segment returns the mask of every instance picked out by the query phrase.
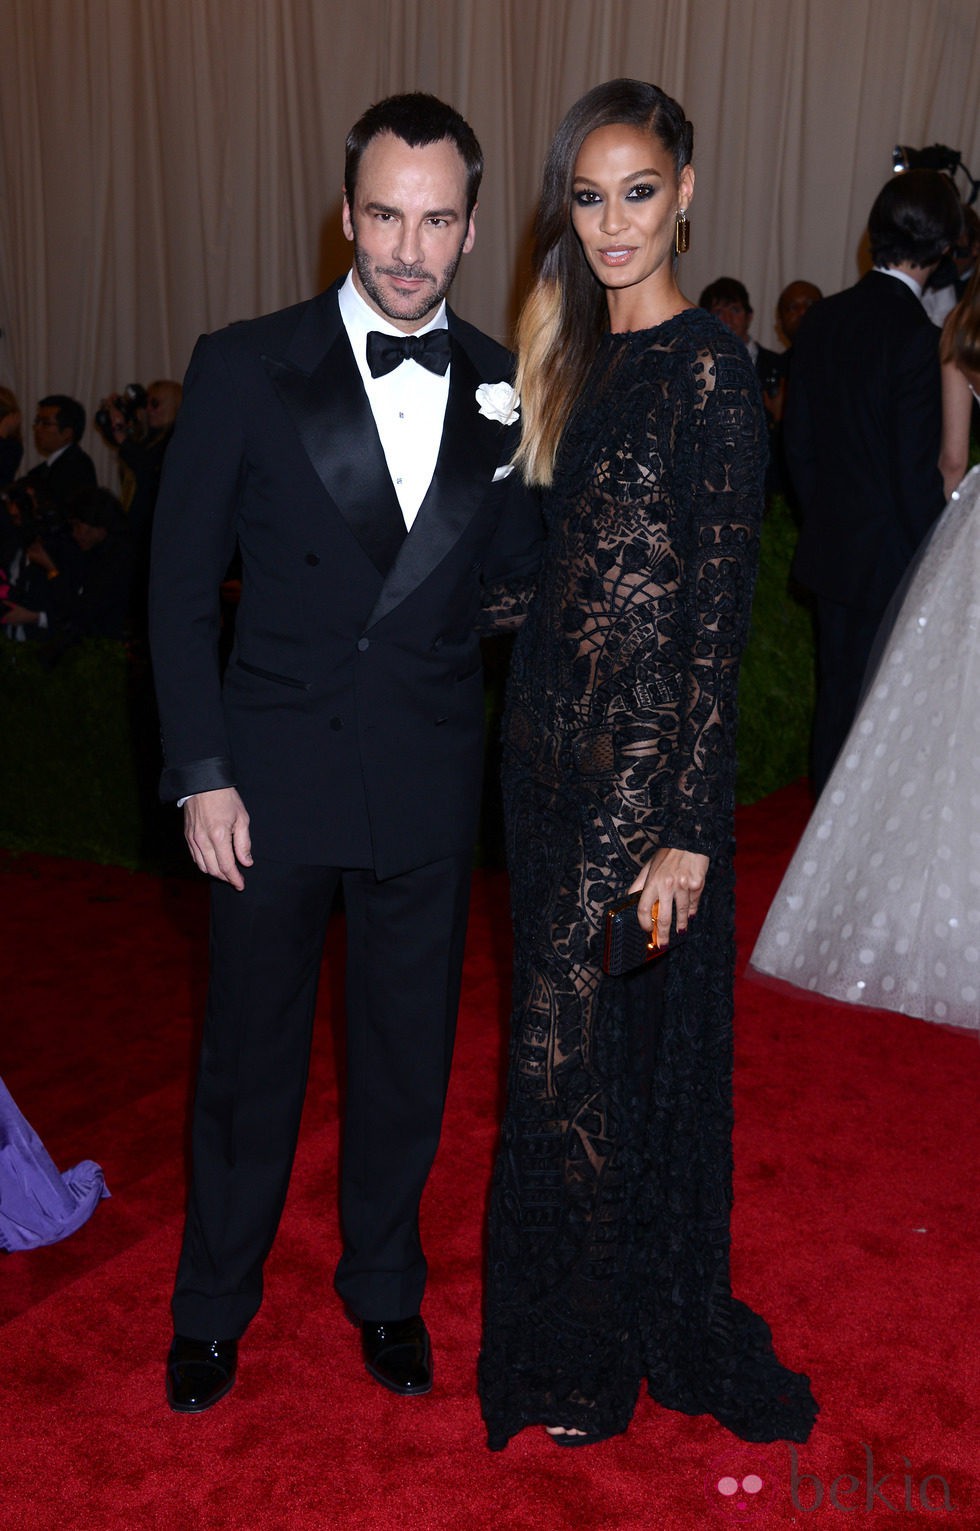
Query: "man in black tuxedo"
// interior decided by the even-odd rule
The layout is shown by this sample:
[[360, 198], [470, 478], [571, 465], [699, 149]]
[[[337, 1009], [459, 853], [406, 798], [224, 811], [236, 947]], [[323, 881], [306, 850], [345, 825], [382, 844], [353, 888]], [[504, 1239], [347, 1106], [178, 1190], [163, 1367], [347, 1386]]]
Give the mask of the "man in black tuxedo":
[[781, 492], [783, 488], [782, 455], [780, 430], [785, 382], [785, 363], [781, 355], [759, 344], [750, 333], [753, 311], [746, 286], [737, 279], [722, 275], [703, 290], [697, 305], [715, 315], [745, 344], [761, 386], [768, 434], [769, 456], [766, 479], [767, 493]]
[[[341, 1185], [343, 1249], [334, 1284], [360, 1331], [367, 1370], [395, 1393], [425, 1393], [431, 1385], [431, 1347], [420, 1309], [426, 1273], [418, 1226], [419, 1201], [437, 1145], [455, 1028], [483, 747], [483, 675], [475, 628], [482, 603], [505, 615], [537, 567], [541, 532], [537, 507], [509, 466], [519, 436], [509, 352], [456, 317], [443, 302], [460, 258], [471, 248], [483, 155], [460, 114], [426, 94], [390, 97], [364, 114], [348, 137], [342, 226], [353, 245], [354, 271], [312, 301], [202, 338], [187, 373], [183, 406], [167, 456], [155, 521], [150, 626], [165, 753], [162, 795], [185, 801], [185, 831], [196, 865], [212, 877], [211, 980], [193, 1127], [193, 1178], [173, 1304], [175, 1335], [166, 1373], [171, 1407], [197, 1413], [225, 1394], [234, 1382], [238, 1340], [262, 1301], [262, 1272], [284, 1201], [301, 1113], [325, 924], [339, 883], [347, 913], [348, 1074]], [[218, 587], [238, 541], [243, 584], [233, 652], [222, 684], [217, 663]]]
[[892, 177], [879, 194], [870, 213], [868, 231], [874, 268], [854, 286], [814, 305], [805, 316], [796, 337], [784, 428], [786, 456], [802, 510], [802, 527], [792, 571], [798, 582], [816, 596], [818, 683], [812, 747], [812, 774], [815, 791], [820, 792], [851, 727], [878, 624], [920, 541], [944, 506], [939, 468], [941, 405], [938, 335], [921, 304], [922, 285], [960, 230], [960, 205], [951, 181], [936, 171], [916, 170]]
[[716, 315], [746, 346], [760, 382], [769, 418], [778, 418], [778, 404], [783, 373], [782, 358], [780, 354], [760, 345], [749, 332], [754, 312], [745, 285], [736, 279], [723, 276], [710, 283], [702, 292], [698, 301], [699, 306]]
[[98, 477], [92, 460], [79, 444], [86, 425], [85, 409], [77, 400], [65, 395], [49, 395], [39, 401], [34, 418], [33, 429], [36, 449], [44, 460], [25, 476], [42, 490], [46, 498], [64, 512], [72, 495], [78, 491], [96, 486]]

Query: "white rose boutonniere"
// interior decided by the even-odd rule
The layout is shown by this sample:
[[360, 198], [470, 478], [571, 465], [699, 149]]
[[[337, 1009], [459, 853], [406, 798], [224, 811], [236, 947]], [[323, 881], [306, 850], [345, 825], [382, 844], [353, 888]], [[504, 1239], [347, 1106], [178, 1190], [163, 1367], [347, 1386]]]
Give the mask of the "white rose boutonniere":
[[516, 422], [519, 417], [520, 398], [508, 381], [493, 383], [481, 383], [475, 392], [480, 414], [487, 418], [508, 426]]

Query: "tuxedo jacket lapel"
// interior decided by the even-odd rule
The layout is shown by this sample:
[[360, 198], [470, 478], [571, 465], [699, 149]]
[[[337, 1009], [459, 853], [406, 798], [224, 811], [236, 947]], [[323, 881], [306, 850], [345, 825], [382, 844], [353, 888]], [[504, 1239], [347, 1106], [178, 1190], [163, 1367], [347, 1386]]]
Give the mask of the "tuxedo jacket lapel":
[[487, 493], [502, 456], [503, 428], [499, 423], [480, 415], [475, 394], [482, 379], [460, 342], [453, 335], [449, 394], [440, 449], [433, 478], [411, 529], [373, 609], [368, 626], [374, 625], [410, 595], [434, 570], [461, 535]]
[[299, 438], [329, 497], [385, 581], [368, 623], [372, 626], [408, 597], [433, 571], [456, 542], [484, 498], [504, 453], [505, 428], [479, 413], [475, 392], [483, 379], [450, 325], [452, 352], [449, 394], [434, 476], [408, 536], [375, 423], [340, 314], [335, 289], [327, 290], [307, 306], [284, 357], [262, 356], [263, 363], [296, 428]]
[[340, 318], [335, 292], [327, 291], [309, 305], [284, 358], [263, 357], [263, 363], [293, 422], [304, 448], [326, 491], [368, 557], [383, 576], [389, 573], [406, 535], [404, 520], [387, 467], [382, 446], [345, 329]]

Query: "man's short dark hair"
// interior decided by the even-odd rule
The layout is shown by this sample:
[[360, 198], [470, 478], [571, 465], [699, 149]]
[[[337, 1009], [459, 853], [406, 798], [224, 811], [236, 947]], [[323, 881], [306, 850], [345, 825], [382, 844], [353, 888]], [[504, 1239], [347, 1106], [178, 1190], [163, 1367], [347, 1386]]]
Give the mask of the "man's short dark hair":
[[948, 176], [935, 170], [914, 169], [893, 176], [880, 191], [871, 210], [868, 227], [871, 256], [875, 266], [895, 266], [906, 262], [922, 267], [936, 264], [947, 249], [957, 243], [962, 227], [962, 209], [954, 184]]
[[724, 276], [715, 280], [702, 291], [698, 306], [709, 311], [716, 304], [740, 303], [748, 313], [753, 313], [747, 289], [741, 282], [733, 278]]
[[364, 151], [373, 139], [382, 133], [391, 133], [412, 147], [421, 147], [447, 140], [455, 146], [464, 161], [467, 179], [467, 217], [471, 214], [477, 200], [484, 167], [483, 153], [475, 134], [460, 113], [431, 94], [416, 92], [391, 96], [371, 106], [352, 127], [346, 141], [344, 184], [348, 205], [353, 208], [359, 164]]
[[58, 409], [57, 422], [59, 430], [69, 429], [76, 443], [86, 430], [86, 413], [82, 403], [68, 396], [62, 395], [49, 395], [39, 400], [38, 407]]

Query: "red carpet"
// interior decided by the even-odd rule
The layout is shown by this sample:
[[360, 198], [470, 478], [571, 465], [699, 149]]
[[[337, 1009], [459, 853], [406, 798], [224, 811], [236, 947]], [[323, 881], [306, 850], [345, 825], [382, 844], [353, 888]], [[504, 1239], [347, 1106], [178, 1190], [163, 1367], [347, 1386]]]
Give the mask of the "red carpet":
[[[1, 1420], [0, 1531], [211, 1531], [480, 1528], [603, 1531], [682, 1531], [729, 1526], [907, 1527], [920, 1520], [980, 1528], [976, 1483], [979, 1328], [977, 1309], [977, 1039], [911, 1019], [802, 999], [743, 981], [738, 990], [735, 1288], [771, 1322], [782, 1358], [809, 1372], [823, 1411], [808, 1446], [743, 1445], [713, 1422], [666, 1413], [644, 1398], [628, 1435], [583, 1452], [559, 1451], [533, 1430], [496, 1456], [486, 1451], [474, 1388], [479, 1316], [481, 1226], [498, 1106], [507, 949], [506, 883], [501, 874], [477, 874], [458, 1051], [443, 1142], [424, 1209], [431, 1274], [426, 1313], [436, 1343], [436, 1388], [428, 1400], [399, 1400], [368, 1381], [330, 1285], [338, 1244], [335, 1205], [337, 1106], [333, 983], [326, 983], [302, 1140], [281, 1234], [268, 1267], [265, 1305], [243, 1345], [238, 1387], [215, 1411], [197, 1419], [171, 1415], [163, 1400], [162, 1366], [169, 1335], [168, 1297], [181, 1226], [184, 1118], [204, 979], [206, 898], [203, 885], [42, 858], [0, 856], [0, 890], [7, 941], [0, 1074], [62, 1168], [86, 1156], [102, 1163], [113, 1195], [80, 1232], [59, 1247], [0, 1257]], [[744, 961], [807, 812], [803, 791], [791, 788], [739, 815], [739, 924]]]

